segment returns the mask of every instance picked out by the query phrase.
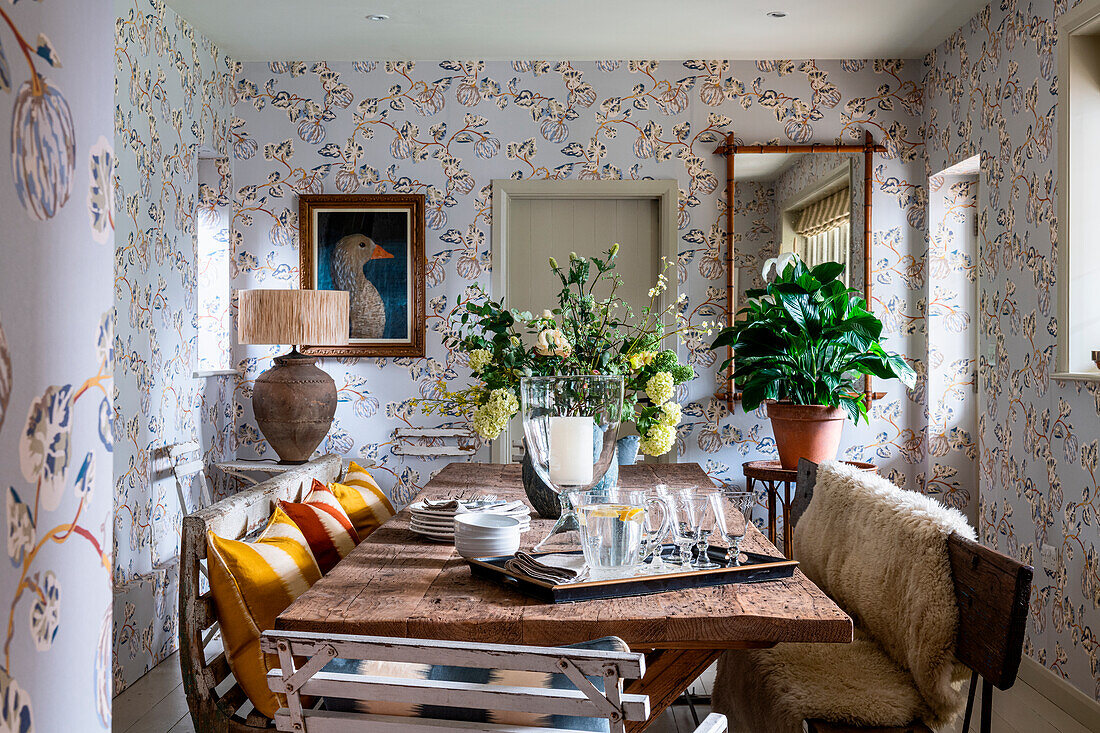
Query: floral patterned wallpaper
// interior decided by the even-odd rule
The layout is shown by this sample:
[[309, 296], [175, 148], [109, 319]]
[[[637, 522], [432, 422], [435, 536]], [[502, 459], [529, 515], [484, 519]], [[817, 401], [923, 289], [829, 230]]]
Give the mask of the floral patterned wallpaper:
[[[1090, 695], [1100, 699], [1100, 534], [1097, 529], [1100, 477], [1097, 468], [1100, 439], [1100, 383], [1062, 382], [1051, 379], [1057, 336], [1056, 306], [1057, 234], [1055, 184], [1058, 173], [1055, 146], [1058, 81], [1055, 60], [1055, 22], [1067, 8], [1065, 0], [1004, 1], [981, 12], [925, 58], [925, 138], [930, 173], [980, 153], [978, 273], [979, 382], [978, 409], [979, 534], [984, 542], [1033, 564], [1037, 570], [1026, 647], [1028, 654]], [[1052, 545], [1059, 556], [1053, 567], [1042, 567], [1041, 545]]]
[[[164, 446], [200, 439], [208, 462], [233, 453], [228, 378], [197, 380], [192, 373], [202, 367], [198, 358], [198, 328], [214, 332], [220, 320], [197, 318], [196, 210], [200, 201], [197, 169], [200, 150], [225, 154], [229, 114], [230, 70], [222, 53], [160, 0], [116, 0], [115, 49], [117, 84], [115, 119], [119, 212], [115, 251], [116, 352], [116, 448], [114, 456], [115, 512], [113, 545], [115, 554], [114, 675], [116, 693], [175, 650], [177, 643], [177, 561], [182, 510], [173, 476], [165, 471]], [[193, 509], [199, 493], [193, 481], [187, 503]], [[210, 194], [201, 198], [203, 208], [210, 202]]]
[[[442, 347], [442, 337], [458, 297], [476, 283], [490, 289], [491, 179], [663, 178], [677, 180], [680, 188], [678, 286], [685, 295], [684, 314], [692, 323], [716, 319], [724, 311], [725, 243], [724, 161], [712, 152], [726, 133], [733, 132], [742, 143], [862, 141], [865, 128], [888, 146], [889, 154], [876, 157], [874, 203], [875, 306], [888, 322], [889, 346], [923, 364], [922, 268], [912, 267], [926, 248], [919, 61], [737, 61], [472, 62], [246, 63], [238, 67], [232, 136], [234, 188], [232, 253], [236, 287], [295, 287], [298, 281], [297, 194], [305, 192], [413, 192], [427, 195], [428, 353], [425, 359], [336, 359], [323, 362], [339, 387], [340, 403], [333, 429], [321, 449], [379, 461], [383, 480], [411, 492], [443, 463], [395, 457], [389, 444], [395, 426], [430, 424], [409, 402], [436, 389], [438, 379], [461, 384], [469, 372]], [[716, 360], [703, 338], [694, 338], [683, 349], [699, 375], [680, 396], [686, 407], [677, 442], [680, 460], [699, 461], [714, 478], [741, 481], [741, 462], [775, 454], [769, 427], [760, 414], [728, 413], [724, 403], [714, 400]], [[875, 461], [894, 479], [913, 488], [924, 457], [922, 402], [895, 384], [884, 385], [889, 398], [876, 403], [871, 425], [847, 428], [845, 456]], [[251, 417], [251, 383], [280, 348], [238, 348], [238, 363], [245, 375], [238, 391], [238, 439], [244, 454], [271, 455]]]
[[972, 523], [977, 524], [977, 412], [976, 383], [977, 243], [977, 173], [959, 173], [956, 165], [948, 174], [937, 174], [929, 179], [929, 236], [927, 313], [928, 375], [926, 402], [929, 423], [927, 435], [928, 449], [924, 490], [967, 514]]
[[225, 370], [230, 368], [232, 320], [230, 306], [231, 298], [229, 256], [231, 163], [228, 158], [200, 157], [198, 161], [198, 190], [196, 230], [196, 292], [197, 310], [196, 333], [196, 362], [198, 371]]
[[8, 560], [0, 569], [0, 594], [5, 600], [0, 675], [0, 731], [109, 730], [111, 721], [110, 636], [111, 405], [114, 320], [111, 293], [113, 207], [110, 93], [110, 3], [99, 0], [77, 4], [44, 0], [0, 5], [0, 141], [0, 216], [4, 234], [0, 244], [0, 485], [4, 495]]
[[734, 242], [737, 295], [734, 310], [738, 311], [747, 304], [746, 290], [761, 287], [763, 283], [762, 269], [764, 262], [778, 254], [781, 231], [774, 181], [754, 180], [744, 180], [735, 182], [734, 199]]
[[[126, 584], [148, 572], [156, 547], [172, 545], [179, 508], [136, 476], [127, 480], [131, 457], [145, 476], [150, 447], [198, 432], [210, 455], [271, 454], [251, 419], [251, 383], [280, 348], [234, 347], [241, 380], [213, 382], [208, 394], [182, 379], [195, 332], [182, 316], [194, 294], [188, 197], [196, 195], [185, 144], [205, 140], [232, 155], [230, 263], [235, 288], [297, 286], [297, 195], [306, 192], [417, 192], [428, 197], [428, 356], [423, 359], [326, 359], [341, 394], [336, 421], [321, 450], [377, 460], [382, 480], [410, 494], [443, 463], [396, 458], [390, 450], [394, 427], [427, 424], [409, 400], [433, 392], [439, 380], [462, 382], [468, 371], [441, 344], [456, 299], [476, 283], [490, 288], [491, 179], [674, 178], [680, 186], [678, 279], [686, 315], [693, 323], [723, 315], [725, 209], [722, 161], [711, 152], [728, 131], [743, 143], [859, 141], [867, 128], [889, 149], [874, 162], [872, 269], [875, 310], [885, 321], [889, 347], [908, 355], [923, 378], [912, 393], [886, 383], [887, 398], [875, 404], [871, 425], [846, 428], [845, 457], [875, 461], [897, 483], [973, 505], [973, 482], [960, 474], [945, 478], [941, 466], [965, 466], [977, 445], [980, 530], [986, 542], [1037, 564], [1041, 543], [1055, 545], [1060, 562], [1039, 576], [1027, 649], [1032, 656], [1091, 694], [1100, 696], [1095, 633], [1100, 595], [1095, 527], [1100, 386], [1053, 383], [1055, 234], [1054, 209], [1054, 20], [1065, 2], [1005, 3], [982, 13], [921, 62], [885, 61], [613, 61], [229, 63], [156, 0], [118, 0], [134, 31], [121, 34], [119, 114], [127, 140], [119, 142], [122, 209], [137, 192], [141, 206], [120, 228], [118, 251], [153, 259], [119, 262], [125, 280], [141, 285], [117, 292], [125, 314], [119, 327], [120, 429], [116, 580]], [[775, 454], [763, 415], [727, 412], [713, 397], [715, 358], [698, 338], [683, 347], [700, 376], [679, 395], [687, 404], [677, 446], [680, 459], [699, 461], [715, 479], [740, 480], [740, 462]], [[978, 281], [979, 386], [976, 435], [951, 434], [937, 408], [956, 360], [941, 354], [935, 321], [951, 323], [942, 295], [962, 303], [975, 268]], [[943, 218], [929, 219], [929, 188], [963, 201], [976, 196], [980, 232], [975, 264], [942, 245]], [[136, 610], [116, 615], [116, 643], [137, 650], [124, 665], [145, 666], [168, 649], [176, 629], [153, 628], [165, 618]], [[983, 151], [979, 193], [927, 176]], [[219, 99], [227, 70], [232, 76], [232, 118], [226, 119]], [[127, 99], [136, 78], [138, 99]]]

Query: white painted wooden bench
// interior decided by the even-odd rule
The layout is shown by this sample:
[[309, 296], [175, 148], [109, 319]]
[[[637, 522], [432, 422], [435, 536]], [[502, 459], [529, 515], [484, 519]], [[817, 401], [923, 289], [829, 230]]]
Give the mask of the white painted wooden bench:
[[336, 455], [328, 455], [297, 467], [188, 515], [183, 518], [180, 561], [179, 610], [180, 659], [183, 684], [196, 733], [256, 733], [273, 727], [272, 721], [255, 711], [232, 675], [218, 639], [217, 609], [205, 583], [208, 530], [224, 538], [241, 539], [266, 525], [277, 500], [295, 501], [300, 499], [303, 489], [308, 492], [312, 477], [327, 483], [337, 480], [341, 472], [341, 458]]
[[[454, 730], [500, 733], [546, 733], [548, 728], [316, 709], [303, 704], [302, 696], [468, 709], [476, 709], [608, 719], [612, 733], [625, 733], [627, 721], [646, 721], [649, 716], [649, 697], [624, 693], [624, 680], [641, 678], [645, 671], [644, 654], [560, 647], [538, 647], [281, 631], [264, 632], [260, 648], [279, 657], [280, 668], [268, 672], [270, 689], [286, 696], [286, 706], [277, 712], [276, 729], [293, 733], [437, 733]], [[566, 675], [576, 689], [556, 689], [326, 672], [321, 670], [335, 658]], [[706, 719], [696, 733], [720, 733], [726, 730], [725, 716], [714, 714]], [[590, 676], [602, 679], [603, 692], [589, 680]]]
[[[394, 444], [391, 451], [396, 455], [427, 459], [447, 457], [467, 457], [475, 454], [479, 448], [479, 443], [472, 428], [428, 428], [400, 427], [393, 430]], [[454, 440], [455, 444], [447, 444], [445, 440]]]

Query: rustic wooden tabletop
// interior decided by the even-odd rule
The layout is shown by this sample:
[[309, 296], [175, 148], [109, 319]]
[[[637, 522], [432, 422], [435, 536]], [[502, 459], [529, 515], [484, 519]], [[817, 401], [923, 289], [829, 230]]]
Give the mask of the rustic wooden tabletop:
[[[799, 570], [787, 579], [679, 591], [643, 596], [554, 605], [537, 600], [502, 585], [471, 577], [470, 568], [450, 544], [431, 543], [408, 530], [410, 515], [407, 508], [372, 534], [277, 618], [277, 628], [333, 633], [539, 645], [563, 645], [615, 634], [637, 650], [655, 650], [645, 679], [633, 689], [649, 694], [655, 717], [725, 649], [766, 647], [780, 641], [848, 643], [852, 638], [852, 620]], [[518, 464], [451, 463], [426, 485], [420, 498], [450, 498], [492, 493], [507, 499], [524, 497]], [[673, 486], [713, 485], [698, 464], [641, 464], [620, 467], [620, 485], [643, 488], [660, 482]], [[742, 549], [776, 555], [781, 554], [752, 526]], [[523, 535], [522, 546], [528, 549], [548, 532], [552, 522], [534, 517], [529, 531]]]
[[[565, 644], [615, 634], [632, 645], [665, 648], [734, 648], [786, 641], [846, 642], [852, 638], [850, 618], [798, 570], [788, 579], [749, 584], [737, 584], [643, 596], [554, 605], [542, 602], [493, 582], [472, 578], [469, 567], [452, 545], [429, 542], [408, 530], [409, 514], [406, 509], [363, 541], [357, 548], [278, 617], [278, 628], [326, 632], [527, 644]], [[505, 498], [523, 498], [519, 465], [451, 463], [425, 486], [420, 498], [460, 497], [489, 492]], [[675, 487], [711, 484], [698, 464], [641, 464], [621, 467], [620, 482], [623, 486], [650, 486], [659, 481]], [[742, 549], [777, 555], [781, 554], [753, 527]], [[549, 530], [550, 522], [536, 517], [521, 540], [528, 549]]]

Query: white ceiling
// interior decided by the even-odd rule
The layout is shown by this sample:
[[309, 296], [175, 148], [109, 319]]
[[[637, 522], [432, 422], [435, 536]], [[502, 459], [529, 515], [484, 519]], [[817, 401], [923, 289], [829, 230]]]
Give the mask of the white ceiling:
[[[493, 60], [528, 59], [643, 59], [921, 58], [987, 4], [985, 0], [170, 0], [169, 4], [230, 55], [244, 61], [269, 60], [470, 59]], [[390, 19], [381, 23], [365, 20], [367, 14], [388, 14]], [[782, 20], [766, 17], [769, 10], [788, 13]]]

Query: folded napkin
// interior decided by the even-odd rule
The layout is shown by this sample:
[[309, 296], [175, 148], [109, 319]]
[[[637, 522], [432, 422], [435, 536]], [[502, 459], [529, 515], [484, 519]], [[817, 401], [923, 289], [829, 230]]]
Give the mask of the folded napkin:
[[532, 578], [555, 584], [566, 583], [580, 579], [587, 574], [587, 568], [584, 564], [583, 558], [575, 555], [545, 555], [539, 560], [524, 552], [517, 552], [513, 558], [506, 561], [504, 568], [513, 573], [526, 575]]

